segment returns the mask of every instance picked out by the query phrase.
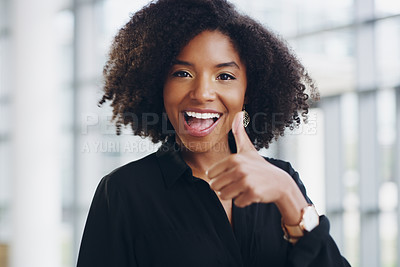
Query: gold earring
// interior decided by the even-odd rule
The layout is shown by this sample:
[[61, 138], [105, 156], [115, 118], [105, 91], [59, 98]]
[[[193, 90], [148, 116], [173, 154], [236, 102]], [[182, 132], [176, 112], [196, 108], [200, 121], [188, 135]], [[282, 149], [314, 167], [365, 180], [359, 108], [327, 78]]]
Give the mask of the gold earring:
[[250, 121], [250, 117], [248, 113], [245, 109], [245, 106], [243, 109], [243, 126], [246, 127], [247, 127]]

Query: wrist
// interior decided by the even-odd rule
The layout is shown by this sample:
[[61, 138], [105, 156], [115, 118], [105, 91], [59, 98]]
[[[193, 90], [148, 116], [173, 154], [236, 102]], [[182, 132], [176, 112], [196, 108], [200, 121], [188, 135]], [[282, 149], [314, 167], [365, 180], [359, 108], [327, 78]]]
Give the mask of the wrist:
[[283, 222], [288, 225], [294, 225], [298, 224], [301, 219], [301, 215], [302, 209], [308, 206], [308, 204], [300, 190], [297, 185], [289, 175], [289, 179], [282, 183], [280, 197], [275, 203], [277, 206], [281, 214]]
[[291, 243], [294, 244], [302, 237], [306, 234], [310, 232], [319, 225], [319, 216], [313, 204], [309, 204], [309, 205], [301, 210], [301, 218], [299, 222], [295, 225], [291, 225], [285, 224], [283, 218], [281, 222], [282, 229], [284, 233], [284, 238]]

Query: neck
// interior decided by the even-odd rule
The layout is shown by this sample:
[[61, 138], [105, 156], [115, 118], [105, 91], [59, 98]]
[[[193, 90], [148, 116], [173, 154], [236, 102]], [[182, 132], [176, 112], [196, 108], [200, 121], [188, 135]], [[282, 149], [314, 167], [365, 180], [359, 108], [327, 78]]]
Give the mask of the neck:
[[205, 174], [208, 169], [214, 164], [219, 161], [231, 154], [228, 143], [227, 141], [222, 144], [218, 143], [218, 150], [215, 146], [205, 151], [192, 151], [188, 149], [182, 145], [182, 156], [185, 162], [189, 165], [192, 170], [193, 176], [200, 178], [209, 182]]

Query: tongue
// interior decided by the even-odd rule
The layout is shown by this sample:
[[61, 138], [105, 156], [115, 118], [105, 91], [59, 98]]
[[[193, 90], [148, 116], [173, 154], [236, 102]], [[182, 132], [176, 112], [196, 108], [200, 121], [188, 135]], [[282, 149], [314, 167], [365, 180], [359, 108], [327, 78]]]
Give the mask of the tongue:
[[212, 119], [200, 119], [192, 117], [189, 117], [188, 122], [187, 122], [190, 127], [194, 129], [200, 131], [209, 128], [214, 122], [214, 120]]

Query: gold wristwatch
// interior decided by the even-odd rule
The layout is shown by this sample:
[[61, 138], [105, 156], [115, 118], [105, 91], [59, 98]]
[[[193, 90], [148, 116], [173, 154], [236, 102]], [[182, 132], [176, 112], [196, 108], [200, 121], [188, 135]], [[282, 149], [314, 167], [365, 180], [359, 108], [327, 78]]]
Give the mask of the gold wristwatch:
[[303, 236], [308, 232], [312, 231], [313, 229], [319, 225], [319, 216], [314, 206], [310, 204], [306, 207], [302, 209], [301, 214], [301, 218], [300, 222], [296, 225], [291, 226], [287, 225], [283, 222], [283, 217], [281, 223], [284, 234], [284, 238], [291, 243], [294, 244]]

